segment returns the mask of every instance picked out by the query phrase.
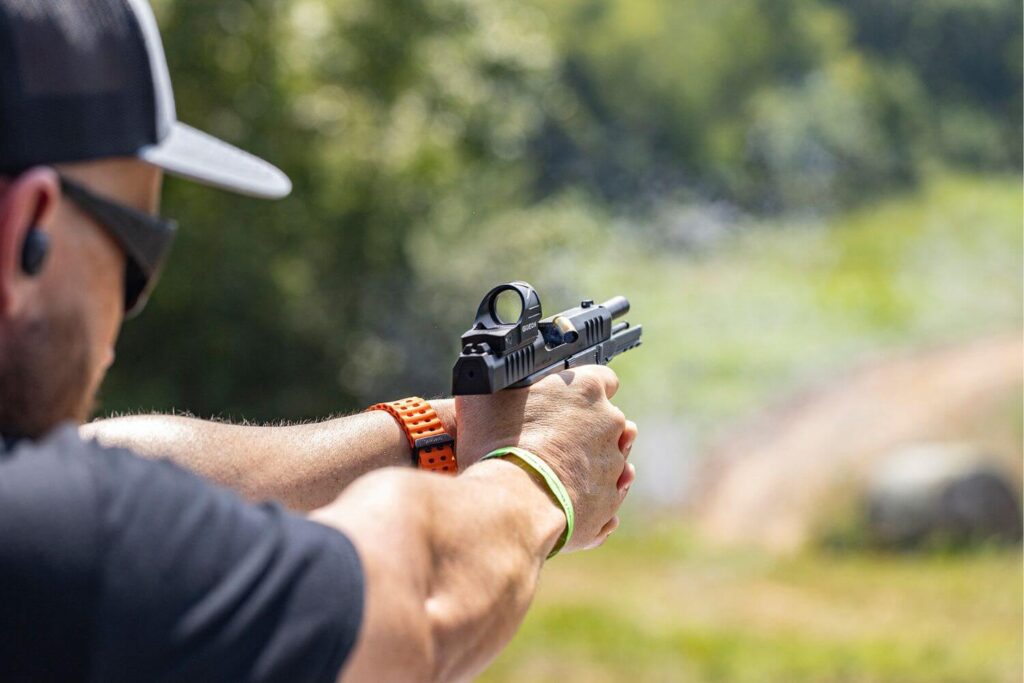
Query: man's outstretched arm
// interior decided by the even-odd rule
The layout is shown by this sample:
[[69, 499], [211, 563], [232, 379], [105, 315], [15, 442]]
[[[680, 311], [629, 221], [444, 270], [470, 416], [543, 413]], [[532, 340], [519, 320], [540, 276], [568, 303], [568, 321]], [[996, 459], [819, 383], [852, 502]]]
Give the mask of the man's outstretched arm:
[[360, 478], [338, 501], [312, 514], [311, 519], [343, 530], [358, 550], [363, 567], [365, 584], [363, 622], [354, 648], [340, 681], [460, 681], [478, 673], [513, 636], [531, 601], [544, 558], [565, 528], [565, 516], [526, 472], [511, 463], [490, 461], [470, 467], [465, 475], [455, 478], [414, 471], [384, 470]]
[[[490, 460], [473, 465], [457, 478], [393, 468], [361, 477], [333, 503], [314, 513], [311, 519], [343, 530], [358, 550], [365, 574], [364, 616], [357, 643], [342, 673], [341, 681], [462, 681], [476, 675], [512, 637], [531, 601], [544, 559], [565, 529], [565, 515], [537, 476], [511, 462]], [[610, 370], [593, 367], [547, 379], [528, 390], [504, 391], [499, 397], [468, 397], [459, 401], [460, 426], [470, 458], [502, 445], [517, 444], [539, 455], [562, 479], [576, 511], [575, 531], [566, 549], [581, 549], [599, 544], [617, 525], [616, 513], [634, 476], [625, 459], [637, 429], [607, 400], [618, 384]]]
[[[394, 418], [380, 410], [314, 423], [284, 426], [237, 425], [182, 416], [156, 415], [127, 416], [96, 421], [82, 426], [79, 431], [83, 438], [95, 438], [104, 446], [126, 448], [148, 458], [165, 457], [211, 481], [233, 489], [252, 500], [277, 500], [295, 510], [310, 511], [334, 501], [340, 491], [361, 475], [381, 467], [411, 466], [411, 453], [406, 438]], [[455, 434], [454, 400], [430, 401], [450, 434]]]

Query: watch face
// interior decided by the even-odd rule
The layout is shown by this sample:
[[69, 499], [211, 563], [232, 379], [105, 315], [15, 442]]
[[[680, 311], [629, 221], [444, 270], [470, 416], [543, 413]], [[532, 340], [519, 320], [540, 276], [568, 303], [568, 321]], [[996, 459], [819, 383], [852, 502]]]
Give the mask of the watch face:
[[418, 450], [442, 446], [448, 444], [454, 444], [454, 438], [449, 434], [444, 433], [436, 435], [420, 438], [414, 442], [414, 449]]

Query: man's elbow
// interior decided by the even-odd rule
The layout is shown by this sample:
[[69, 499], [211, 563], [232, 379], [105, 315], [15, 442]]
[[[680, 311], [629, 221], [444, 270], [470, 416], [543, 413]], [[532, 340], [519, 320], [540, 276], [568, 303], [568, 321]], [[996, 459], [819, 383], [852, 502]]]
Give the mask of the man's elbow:
[[441, 676], [434, 640], [431, 636], [425, 609], [397, 609], [392, 602], [389, 614], [381, 616], [369, 605], [357, 644], [338, 679], [339, 683], [361, 683], [367, 681], [378, 683], [407, 683], [411, 681], [431, 682], [444, 680]]
[[[360, 478], [334, 503], [312, 517], [346, 531], [361, 555], [366, 583], [363, 635], [354, 655], [357, 662], [349, 681], [460, 681], [480, 670], [513, 634], [528, 605], [536, 585], [537, 569], [534, 556], [507, 539], [516, 537], [512, 530], [502, 530], [499, 519], [489, 519], [485, 501], [473, 500], [473, 494], [460, 479], [397, 469], [380, 470]], [[500, 496], [490, 502], [500, 504]], [[486, 529], [481, 533], [481, 517]]]
[[429, 529], [433, 496], [424, 489], [424, 478], [406, 470], [385, 469], [361, 477], [334, 503], [312, 514], [311, 518], [344, 531], [356, 547], [363, 565], [365, 581], [365, 608], [359, 640], [339, 681], [441, 681], [445, 675], [439, 659], [438, 637], [428, 607], [433, 560]]

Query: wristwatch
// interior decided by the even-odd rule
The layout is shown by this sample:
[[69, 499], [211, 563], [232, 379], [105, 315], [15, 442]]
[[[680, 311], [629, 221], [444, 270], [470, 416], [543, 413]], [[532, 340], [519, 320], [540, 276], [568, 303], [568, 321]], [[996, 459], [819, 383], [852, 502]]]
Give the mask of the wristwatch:
[[367, 411], [380, 410], [387, 412], [393, 416], [402, 428], [408, 440], [412, 453], [413, 466], [423, 470], [445, 473], [455, 475], [458, 470], [455, 447], [455, 439], [444, 429], [444, 425], [429, 402], [419, 397], [410, 397], [396, 401], [376, 404], [367, 408]]

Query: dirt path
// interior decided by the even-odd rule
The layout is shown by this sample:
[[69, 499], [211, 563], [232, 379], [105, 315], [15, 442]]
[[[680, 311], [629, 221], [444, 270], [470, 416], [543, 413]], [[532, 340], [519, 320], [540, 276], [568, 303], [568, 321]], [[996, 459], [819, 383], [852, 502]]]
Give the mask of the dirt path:
[[910, 354], [863, 367], [821, 388], [809, 391], [751, 421], [713, 448], [700, 477], [700, 495], [695, 508], [700, 528], [712, 539], [728, 542], [752, 542], [782, 551], [798, 548], [812, 531], [815, 513], [837, 492], [854, 484], [879, 457], [900, 446], [924, 441], [967, 440], [987, 446], [1000, 457], [1019, 480], [1021, 464], [1020, 405], [1024, 367], [1024, 339], [1019, 331], [957, 346]]

